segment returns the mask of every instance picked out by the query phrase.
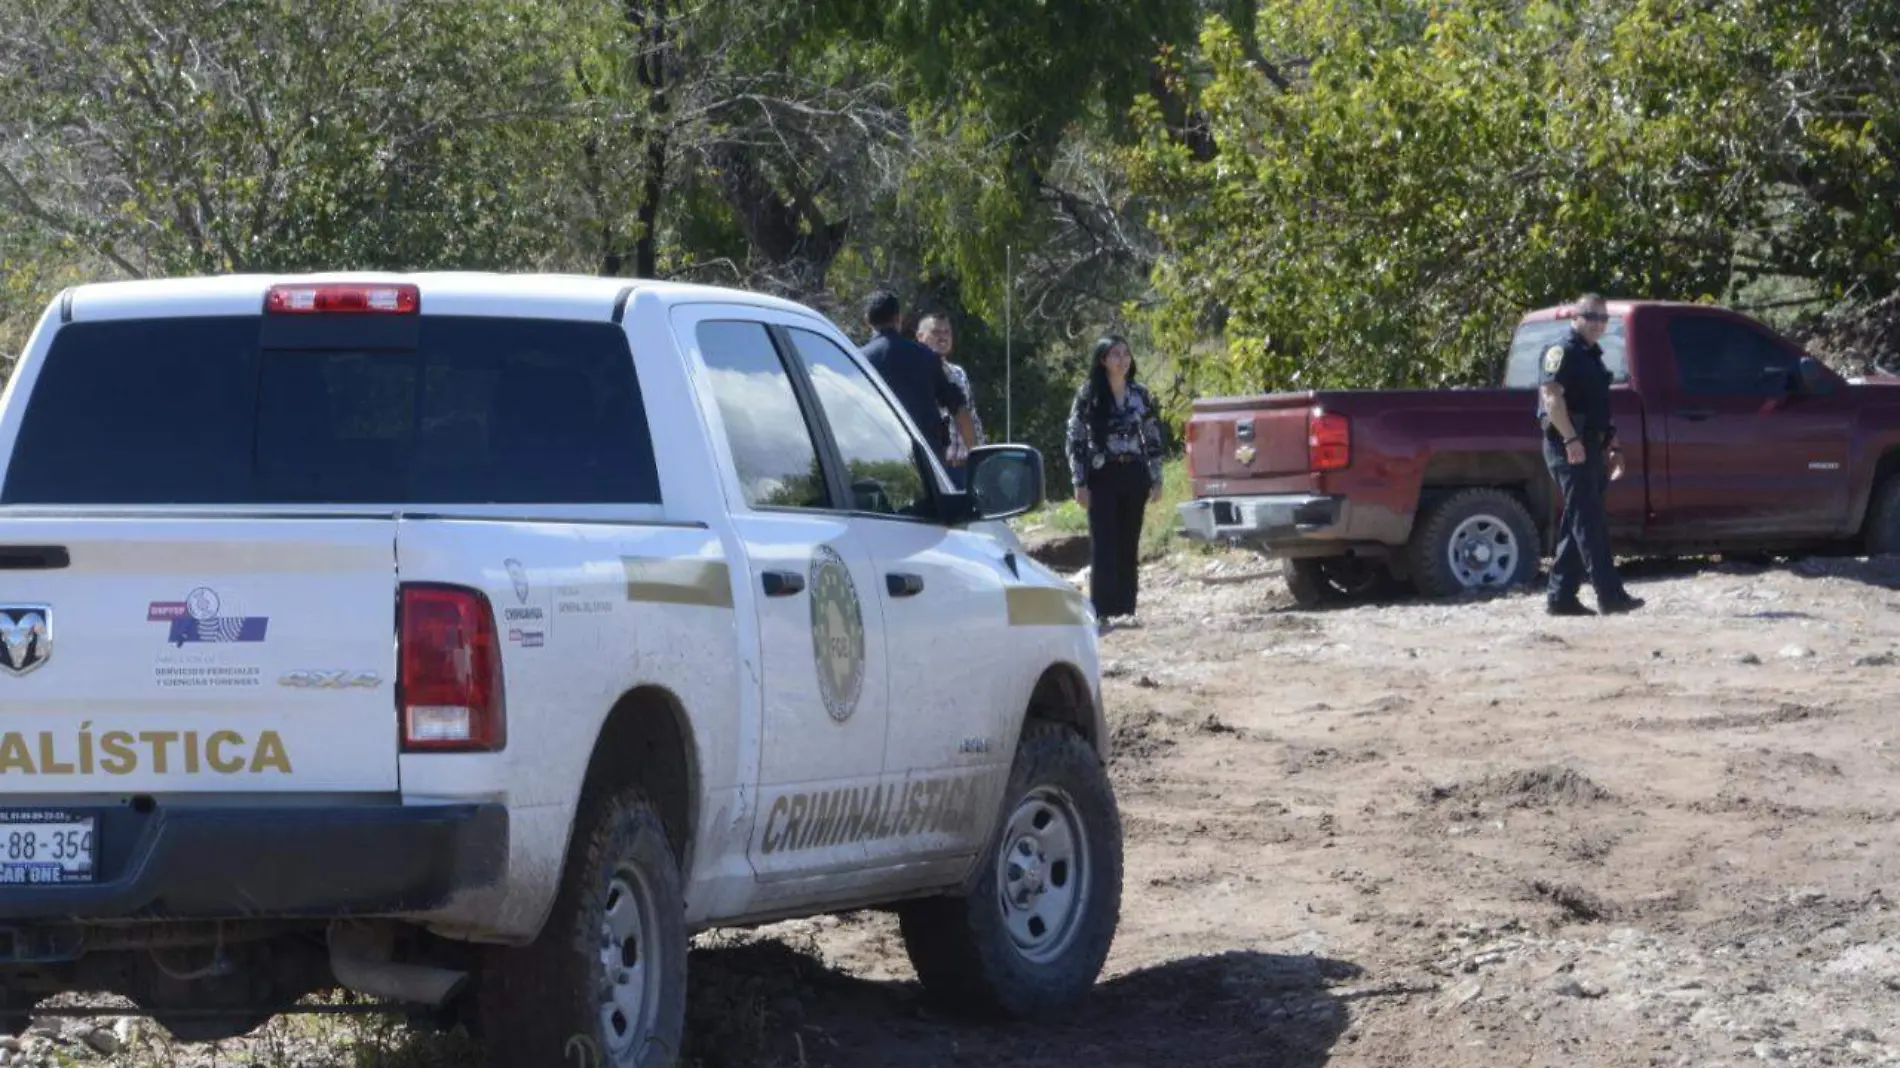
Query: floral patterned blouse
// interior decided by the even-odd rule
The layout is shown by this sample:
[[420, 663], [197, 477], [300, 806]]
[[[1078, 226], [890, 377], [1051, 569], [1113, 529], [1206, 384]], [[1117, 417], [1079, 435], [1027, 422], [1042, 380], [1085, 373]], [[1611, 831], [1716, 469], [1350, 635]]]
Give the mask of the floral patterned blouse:
[[966, 399], [966, 407], [970, 415], [978, 441], [974, 444], [962, 442], [960, 429], [952, 413], [939, 407], [949, 432], [949, 440], [953, 448], [963, 451], [986, 443], [986, 436], [975, 406], [975, 396], [965, 369], [960, 365], [946, 360], [944, 364], [947, 375], [953, 383], [961, 389]]
[[1091, 445], [1090, 405], [1089, 389], [1086, 383], [1076, 393], [1067, 425], [1066, 451], [1074, 482], [1078, 488], [1086, 486], [1088, 473], [1106, 464], [1108, 455], [1143, 457], [1152, 485], [1159, 485], [1162, 479], [1162, 436], [1156, 406], [1147, 388], [1139, 382], [1128, 383], [1121, 402], [1112, 406], [1102, 453], [1096, 453]]

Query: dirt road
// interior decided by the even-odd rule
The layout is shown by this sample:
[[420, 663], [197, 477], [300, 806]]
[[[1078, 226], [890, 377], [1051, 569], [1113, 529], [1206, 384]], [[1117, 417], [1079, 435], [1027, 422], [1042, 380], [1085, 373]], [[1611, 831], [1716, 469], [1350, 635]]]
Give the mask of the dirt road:
[[[1814, 561], [1775, 569], [1681, 568], [1631, 577], [1650, 607], [1625, 618], [1548, 619], [1535, 594], [1458, 604], [1414, 602], [1314, 613], [1291, 611], [1279, 577], [1248, 557], [1191, 557], [1146, 569], [1142, 627], [1104, 638], [1116, 781], [1127, 825], [1127, 875], [1121, 932], [1096, 996], [1072, 1018], [1037, 1025], [978, 1027], [942, 1019], [920, 1000], [890, 918], [870, 913], [706, 937], [693, 959], [691, 1056], [702, 1066], [1075, 1068], [1145, 1065], [1286, 1068], [1828, 1064], [1900, 1064], [1900, 887], [1893, 882], [1900, 844], [1900, 561]], [[336, 1030], [284, 1020], [215, 1054], [144, 1038], [114, 1064], [439, 1065], [465, 1063], [456, 1044], [375, 1034], [348, 1051]]]
[[[876, 914], [785, 924], [696, 955], [699, 1051], [709, 1064], [752, 1064], [761, 1050], [784, 1064], [1044, 1066], [1364, 1066], [1900, 1064], [1900, 888], [1892, 881], [1900, 848], [1900, 562], [1812, 561], [1773, 569], [1679, 568], [1631, 578], [1650, 607], [1630, 617], [1551, 620], [1533, 594], [1460, 605], [1416, 602], [1315, 613], [1290, 611], [1280, 580], [1246, 558], [1197, 559], [1147, 569], [1142, 627], [1104, 638], [1118, 786], [1129, 834], [1123, 927], [1095, 999], [1071, 1020], [1034, 1026], [974, 1027], [937, 1019], [917, 997], [891, 921]], [[742, 1035], [716, 1044], [712, 1024], [750, 1017]]]

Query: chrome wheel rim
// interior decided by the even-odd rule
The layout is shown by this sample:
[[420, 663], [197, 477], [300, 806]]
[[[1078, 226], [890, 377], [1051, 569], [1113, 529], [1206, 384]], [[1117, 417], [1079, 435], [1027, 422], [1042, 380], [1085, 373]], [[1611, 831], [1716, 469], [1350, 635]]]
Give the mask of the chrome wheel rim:
[[1060, 957], [1074, 940], [1088, 900], [1090, 868], [1085, 830], [1073, 802], [1064, 791], [1045, 786], [1029, 793], [1006, 820], [997, 858], [997, 892], [1005, 923], [1016, 951], [1031, 962], [1044, 963]]
[[1519, 540], [1507, 523], [1492, 515], [1477, 515], [1464, 520], [1453, 530], [1447, 549], [1447, 559], [1453, 573], [1460, 585], [1467, 588], [1505, 585], [1516, 572], [1521, 556]]
[[612, 1060], [620, 1062], [634, 1052], [653, 1032], [657, 1020], [660, 974], [649, 965], [658, 949], [657, 910], [653, 894], [637, 873], [622, 870], [611, 879], [599, 926], [600, 985], [598, 1003], [602, 1039]]

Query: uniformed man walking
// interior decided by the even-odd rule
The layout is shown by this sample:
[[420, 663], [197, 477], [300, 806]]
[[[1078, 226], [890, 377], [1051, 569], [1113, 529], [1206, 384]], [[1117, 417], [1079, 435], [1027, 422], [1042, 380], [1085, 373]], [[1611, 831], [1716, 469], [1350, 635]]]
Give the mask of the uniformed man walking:
[[1590, 292], [1579, 298], [1574, 305], [1570, 332], [1562, 344], [1548, 348], [1542, 358], [1538, 410], [1545, 460], [1561, 494], [1560, 538], [1549, 579], [1546, 610], [1553, 615], [1590, 615], [1577, 597], [1586, 569], [1601, 613], [1612, 614], [1639, 609], [1645, 601], [1629, 595], [1616, 571], [1610, 550], [1604, 497], [1610, 480], [1621, 477], [1623, 461], [1610, 411], [1611, 374], [1603, 363], [1600, 341], [1608, 326], [1607, 305], [1601, 296]]

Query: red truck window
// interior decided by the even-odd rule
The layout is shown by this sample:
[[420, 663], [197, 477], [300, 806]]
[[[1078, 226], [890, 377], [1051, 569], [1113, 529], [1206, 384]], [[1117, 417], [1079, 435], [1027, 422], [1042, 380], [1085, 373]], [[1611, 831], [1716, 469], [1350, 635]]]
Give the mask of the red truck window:
[[1780, 396], [1788, 390], [1797, 370], [1797, 359], [1763, 334], [1741, 322], [1708, 315], [1680, 315], [1669, 320], [1669, 336], [1681, 391], [1687, 395]]
[[[1514, 334], [1509, 353], [1504, 384], [1505, 388], [1534, 388], [1539, 385], [1541, 356], [1549, 346], [1562, 344], [1571, 329], [1569, 320], [1555, 319], [1522, 323]], [[1606, 367], [1612, 372], [1614, 382], [1626, 382], [1628, 378], [1626, 351], [1626, 321], [1623, 315], [1613, 315], [1606, 333], [1601, 342]]]

